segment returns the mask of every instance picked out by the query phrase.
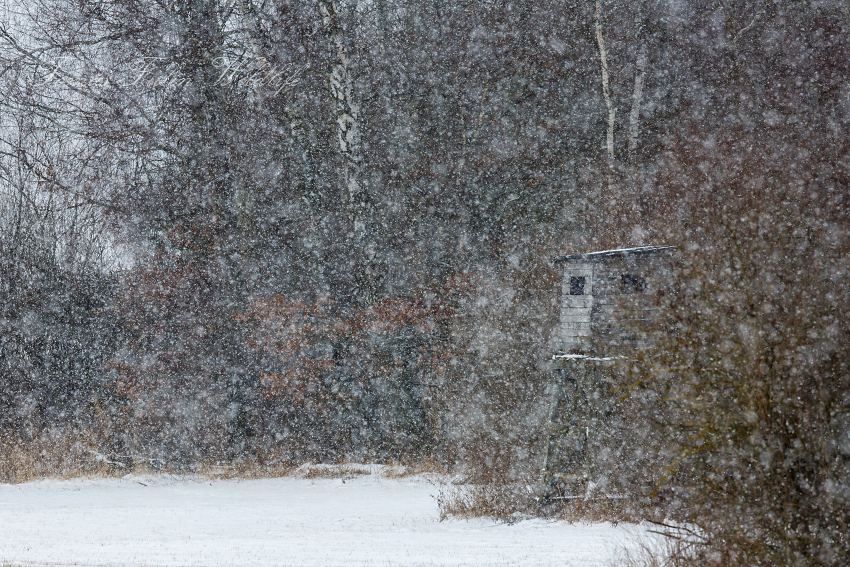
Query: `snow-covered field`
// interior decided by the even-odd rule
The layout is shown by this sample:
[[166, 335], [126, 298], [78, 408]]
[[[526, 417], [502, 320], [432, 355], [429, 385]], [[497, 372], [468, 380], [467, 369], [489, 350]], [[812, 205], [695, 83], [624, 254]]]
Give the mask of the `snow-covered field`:
[[0, 564], [129, 566], [152, 565], [187, 566], [321, 566], [530, 565], [588, 566], [615, 565], [624, 548], [633, 547], [645, 533], [637, 526], [601, 524], [577, 524], [532, 520], [506, 525], [484, 519], [439, 521], [436, 497], [441, 490], [437, 479], [425, 477], [392, 479], [373, 475], [344, 479], [311, 479], [294, 477], [258, 480], [211, 480], [165, 477], [127, 477], [122, 479], [48, 480], [16, 485], [0, 485]]

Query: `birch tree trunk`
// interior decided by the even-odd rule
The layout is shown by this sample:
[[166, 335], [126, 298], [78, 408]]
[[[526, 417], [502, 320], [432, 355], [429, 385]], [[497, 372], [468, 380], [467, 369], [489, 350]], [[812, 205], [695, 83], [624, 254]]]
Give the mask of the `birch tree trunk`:
[[615, 188], [615, 156], [614, 131], [617, 108], [613, 104], [610, 87], [610, 81], [607, 52], [604, 40], [602, 21], [602, 5], [601, 0], [595, 0], [595, 33], [599, 52], [600, 60], [601, 88], [606, 109], [606, 152], [608, 168], [608, 190], [613, 196]]
[[[627, 155], [630, 171], [630, 187], [633, 193], [637, 195], [638, 185], [637, 181], [638, 171], [637, 156], [636, 154], [639, 142], [640, 126], [640, 117], [647, 63], [647, 48], [644, 36], [643, 11], [639, 5], [635, 19], [635, 40], [639, 45], [635, 63], [634, 81], [632, 95], [632, 104], [629, 116], [629, 135], [627, 149]], [[643, 212], [643, 200], [638, 197], [641, 212]]]
[[343, 295], [349, 296], [354, 303], [367, 304], [375, 299], [380, 276], [376, 258], [375, 235], [372, 230], [373, 206], [363, 181], [363, 159], [360, 129], [360, 109], [355, 97], [350, 56], [346, 46], [335, 0], [319, 0], [319, 8], [325, 28], [333, 45], [335, 56], [330, 73], [330, 90], [335, 102], [335, 116], [338, 150], [343, 160], [346, 210], [349, 237], [353, 251], [350, 258], [353, 278], [353, 289], [343, 291]]
[[636, 162], [636, 152], [639, 141], [640, 125], [640, 114], [643, 95], [643, 87], [645, 78], [647, 61], [647, 52], [646, 45], [642, 42], [640, 46], [635, 65], [635, 73], [632, 97], [632, 105], [629, 117], [629, 129], [628, 152], [629, 163], [634, 166]]
[[336, 4], [334, 0], [319, 0], [319, 7], [325, 28], [329, 35], [335, 50], [335, 57], [330, 74], [330, 90], [335, 102], [336, 112], [335, 116], [338, 148], [344, 162], [344, 169], [347, 207], [351, 231], [357, 243], [361, 244], [365, 241], [370, 205], [367, 193], [361, 182], [363, 162], [359, 122], [360, 108], [355, 100], [350, 58], [344, 40]]

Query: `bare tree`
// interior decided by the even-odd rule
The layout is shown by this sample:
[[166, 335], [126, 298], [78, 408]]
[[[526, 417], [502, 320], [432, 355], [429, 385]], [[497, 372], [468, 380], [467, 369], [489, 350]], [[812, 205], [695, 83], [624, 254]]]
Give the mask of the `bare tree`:
[[594, 23], [595, 35], [598, 49], [601, 89], [606, 111], [605, 116], [606, 123], [605, 146], [607, 165], [607, 183], [610, 199], [616, 192], [616, 164], [614, 135], [617, 109], [612, 98], [608, 56], [603, 31], [603, 23], [602, 0], [595, 0], [595, 18]]
[[343, 163], [347, 219], [355, 261], [352, 268], [356, 271], [355, 278], [356, 296], [364, 295], [367, 302], [374, 298], [377, 273], [374, 266], [376, 252], [374, 238], [374, 206], [363, 178], [364, 159], [362, 149], [360, 107], [355, 96], [352, 62], [338, 11], [338, 4], [333, 0], [319, 0], [319, 8], [325, 30], [333, 46], [334, 54], [329, 74], [329, 88], [335, 104], [335, 116], [337, 147]]

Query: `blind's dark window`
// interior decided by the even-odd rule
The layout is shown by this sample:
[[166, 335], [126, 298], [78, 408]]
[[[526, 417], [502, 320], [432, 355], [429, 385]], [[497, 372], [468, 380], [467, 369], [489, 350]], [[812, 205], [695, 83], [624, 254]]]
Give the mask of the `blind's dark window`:
[[586, 278], [583, 276], [571, 276], [569, 282], [569, 295], [584, 295], [584, 293]]
[[633, 274], [622, 274], [621, 283], [621, 291], [624, 293], [643, 293], [646, 289], [646, 281], [643, 277]]

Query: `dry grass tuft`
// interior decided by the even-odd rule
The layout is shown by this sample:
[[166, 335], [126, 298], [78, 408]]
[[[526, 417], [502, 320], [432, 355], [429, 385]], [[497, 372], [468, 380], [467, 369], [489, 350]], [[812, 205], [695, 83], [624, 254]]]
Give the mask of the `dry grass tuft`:
[[545, 517], [574, 522], [584, 521], [617, 523], [622, 522], [639, 523], [644, 519], [634, 509], [632, 502], [627, 499], [600, 495], [589, 497], [544, 497], [529, 485], [517, 483], [475, 482], [457, 487], [444, 489], [438, 497], [441, 518], [453, 517], [489, 517], [509, 521], [525, 517]]
[[292, 475], [296, 468], [294, 465], [287, 463], [275, 463], [269, 464], [250, 461], [244, 461], [235, 464], [229, 465], [208, 464], [199, 466], [195, 472], [199, 476], [215, 480], [240, 479], [249, 479], [278, 478]]
[[347, 479], [363, 476], [374, 475], [390, 479], [400, 479], [422, 474], [445, 474], [446, 468], [432, 459], [408, 463], [367, 464], [359, 463], [308, 463], [297, 465], [288, 460], [285, 454], [273, 453], [257, 455], [224, 464], [220, 462], [208, 462], [191, 465], [172, 465], [138, 456], [116, 456], [100, 450], [90, 442], [97, 436], [80, 434], [74, 437], [19, 439], [0, 438], [0, 483], [19, 483], [46, 478], [115, 477], [127, 475], [188, 474], [210, 479], [255, 479], [294, 476], [309, 479]]
[[383, 470], [383, 477], [391, 479], [398, 479], [427, 474], [442, 475], [448, 475], [450, 471], [446, 465], [438, 461], [432, 457], [428, 457], [420, 461], [410, 463], [388, 462]]
[[310, 479], [334, 479], [339, 478], [346, 479], [353, 478], [372, 474], [371, 468], [353, 465], [308, 465], [303, 473], [303, 478]]
[[444, 488], [437, 497], [441, 521], [450, 517], [470, 518], [475, 517], [488, 517], [505, 521], [512, 521], [534, 514], [537, 507], [536, 501], [531, 494], [515, 486], [487, 484], [477, 484], [457, 487]]
[[546, 514], [571, 522], [587, 521], [592, 522], [610, 522], [615, 524], [620, 522], [639, 523], [643, 520], [632, 508], [629, 501], [621, 498], [601, 497], [577, 498], [566, 500], [557, 500], [548, 504]]
[[49, 477], [56, 478], [70, 478], [84, 476], [115, 476], [129, 472], [108, 461], [94, 458], [88, 449], [81, 442], [65, 438], [37, 438], [32, 440], [8, 439], [0, 441], [0, 482], [13, 484], [26, 482]]

